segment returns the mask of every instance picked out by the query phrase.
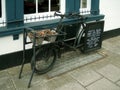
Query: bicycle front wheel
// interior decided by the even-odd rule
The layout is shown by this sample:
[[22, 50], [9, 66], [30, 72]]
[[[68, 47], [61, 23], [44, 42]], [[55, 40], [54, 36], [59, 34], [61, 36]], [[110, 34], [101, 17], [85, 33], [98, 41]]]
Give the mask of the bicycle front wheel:
[[31, 63], [31, 68], [33, 69], [34, 67], [34, 71], [38, 74], [43, 74], [51, 70], [55, 63], [56, 59], [56, 51], [52, 48], [48, 47], [50, 48], [46, 47], [42, 47], [36, 51], [35, 56], [35, 61], [33, 56], [32, 58]]

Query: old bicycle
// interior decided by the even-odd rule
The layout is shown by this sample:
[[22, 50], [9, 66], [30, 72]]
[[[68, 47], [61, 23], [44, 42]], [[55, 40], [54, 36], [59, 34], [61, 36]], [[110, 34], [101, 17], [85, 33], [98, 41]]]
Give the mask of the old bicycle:
[[[34, 73], [41, 74], [43, 74], [47, 72], [52, 69], [54, 65], [57, 58], [61, 56], [61, 48], [66, 47], [68, 47], [74, 50], [75, 50], [79, 47], [81, 47], [81, 50], [85, 50], [83, 46], [88, 46], [86, 44], [85, 45], [82, 45], [84, 44], [80, 42], [83, 41], [87, 41], [88, 39], [89, 38], [85, 36], [87, 36], [86, 33], [90, 33], [89, 34], [89, 36], [94, 34], [91, 33], [96, 32], [92, 30], [89, 32], [86, 29], [86, 24], [84, 22], [87, 18], [82, 15], [81, 15], [78, 13], [61, 14], [60, 12], [55, 12], [55, 16], [59, 16], [60, 17], [60, 21], [59, 21], [57, 26], [48, 30], [44, 29], [45, 30], [40, 30], [40, 31], [32, 29], [33, 28], [25, 28], [23, 34], [23, 60], [21, 68], [19, 75], [19, 78], [21, 78], [21, 76], [23, 69], [25, 61], [25, 54], [26, 52], [25, 45], [31, 43], [31, 42], [27, 42], [27, 38], [30, 37], [31, 40], [33, 44], [32, 46], [33, 50], [33, 55], [31, 61], [31, 65], [32, 73], [29, 82], [28, 87], [30, 87], [33, 76]], [[64, 26], [68, 25], [61, 22], [65, 19], [63, 18], [68, 19], [76, 19], [80, 27], [76, 33], [75, 37], [69, 38], [66, 39], [66, 37], [67, 33], [63, 30]], [[100, 28], [98, 33], [97, 31], [98, 36], [97, 37], [99, 38], [101, 34], [100, 30], [102, 31], [102, 28], [101, 30]], [[89, 47], [90, 44], [90, 50], [92, 45], [93, 46], [94, 44], [92, 44], [91, 43], [87, 43]], [[43, 31], [45, 35], [41, 36], [38, 35], [42, 33]], [[69, 41], [73, 41], [71, 45], [67, 43]], [[54, 34], [48, 34], [52, 32], [56, 33]], [[97, 45], [96, 43], [99, 41], [98, 39], [95, 43]], [[91, 37], [93, 38], [94, 37], [95, 39], [95, 36]], [[98, 46], [96, 46], [94, 47], [96, 48]], [[92, 38], [91, 40], [93, 40]], [[89, 28], [89, 25], [88, 26]]]

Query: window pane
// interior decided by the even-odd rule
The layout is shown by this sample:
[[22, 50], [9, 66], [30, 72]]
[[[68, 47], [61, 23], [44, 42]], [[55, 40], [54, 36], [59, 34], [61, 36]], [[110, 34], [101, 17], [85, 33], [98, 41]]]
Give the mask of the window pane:
[[2, 15], [2, 9], [1, 4], [1, 0], [0, 1], [0, 18]]
[[24, 14], [29, 14], [37, 12], [36, 11], [36, 0], [24, 0]]
[[87, 0], [82, 0], [81, 4], [81, 8], [87, 8]]
[[49, 10], [49, 0], [38, 0], [38, 12], [48, 12]]
[[51, 11], [59, 11], [59, 0], [51, 0]]

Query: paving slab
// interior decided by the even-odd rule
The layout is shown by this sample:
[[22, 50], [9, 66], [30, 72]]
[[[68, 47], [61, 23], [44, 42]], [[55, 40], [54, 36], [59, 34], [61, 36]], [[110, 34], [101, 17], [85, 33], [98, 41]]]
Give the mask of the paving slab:
[[[28, 84], [29, 80], [30, 80], [31, 72], [26, 73], [24, 75], [24, 72], [21, 79], [18, 78], [18, 75], [12, 77], [12, 79], [15, 85], [15, 89], [16, 88], [19, 90], [25, 90], [29, 88], [27, 88]], [[35, 87], [40, 85], [46, 82], [47, 82], [47, 77], [46, 79], [45, 75], [40, 75], [34, 74], [31, 84], [31, 87]]]
[[[75, 53], [74, 51], [73, 53], [69, 55], [69, 59], [68, 57], [64, 58], [64, 61], [63, 58], [61, 62], [60, 60], [58, 61], [57, 62], [52, 70], [47, 73], [48, 77], [51, 78], [56, 77], [54, 76], [60, 75], [64, 73], [72, 70], [84, 65], [98, 60], [103, 58], [104, 56], [98, 53], [91, 53], [87, 55], [83, 55], [83, 56], [79, 54], [77, 56]], [[72, 57], [73, 54], [74, 57]]]
[[0, 90], [16, 90], [13, 83], [11, 79], [7, 78], [9, 79], [6, 79], [0, 80]]
[[[18, 75], [20, 71], [21, 65], [18, 66], [6, 69], [8, 70], [6, 71], [10, 74], [8, 75], [14, 76]], [[23, 73], [27, 73], [31, 71], [30, 63], [26, 64], [25, 64], [23, 69]]]
[[72, 77], [82, 84], [82, 85], [87, 86], [92, 83], [102, 78], [103, 77], [94, 71], [89, 69], [87, 69], [83, 68], [83, 70], [79, 69], [73, 71], [75, 72], [70, 73]]
[[105, 77], [114, 82], [118, 82], [116, 81], [120, 80], [120, 69], [117, 67], [111, 64], [109, 64], [104, 67], [96, 71], [98, 72], [104, 76]]
[[[110, 50], [108, 51], [112, 52], [116, 54], [119, 54], [120, 56], [120, 48], [119, 50], [120, 46], [120, 40], [119, 42], [120, 36], [116, 36], [118, 37], [111, 38], [107, 40], [103, 41], [103, 45], [102, 48], [103, 46], [106, 50]], [[114, 46], [113, 44], [114, 42]]]
[[0, 90], [15, 90], [15, 88], [12, 80], [9, 76], [7, 71], [1, 71], [0, 74]]
[[111, 82], [104, 78], [100, 80], [99, 80], [96, 82], [85, 88], [87, 88], [87, 90], [120, 90], [120, 87], [119, 87]]
[[75, 80], [70, 76], [66, 75], [62, 75], [62, 76], [52, 79], [44, 84], [41, 85], [36, 87], [30, 89], [37, 90], [87, 90]]
[[120, 86], [120, 82], [119, 80], [116, 84]]

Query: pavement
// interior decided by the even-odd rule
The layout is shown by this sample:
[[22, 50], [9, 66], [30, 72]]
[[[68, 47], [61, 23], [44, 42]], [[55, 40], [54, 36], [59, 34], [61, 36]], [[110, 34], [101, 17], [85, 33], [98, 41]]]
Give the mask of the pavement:
[[[0, 90], [120, 90], [120, 36], [117, 36], [103, 41], [103, 44], [101, 49], [94, 52], [96, 55], [96, 53], [102, 55], [103, 55], [103, 57], [92, 62], [93, 63], [86, 64], [81, 66], [64, 72], [64, 73], [57, 75], [53, 76], [50, 78], [48, 77], [50, 72], [46, 73], [47, 74], [40, 75], [34, 74], [34, 76], [30, 88], [27, 88], [27, 86], [31, 73], [31, 71], [30, 64], [26, 64], [23, 71], [22, 78], [20, 79], [18, 79], [18, 75], [20, 70], [20, 66], [10, 68], [0, 71]], [[92, 54], [84, 54], [86, 55], [81, 54], [81, 57], [83, 56], [86, 57], [90, 56]], [[77, 58], [77, 59], [80, 58], [80, 56], [75, 56], [74, 58], [78, 57]], [[71, 53], [70, 56], [68, 55], [67, 57], [72, 57]], [[92, 58], [93, 57], [89, 57], [90, 61]], [[64, 55], [63, 57], [65, 57]], [[70, 66], [72, 66], [71, 64]]]

